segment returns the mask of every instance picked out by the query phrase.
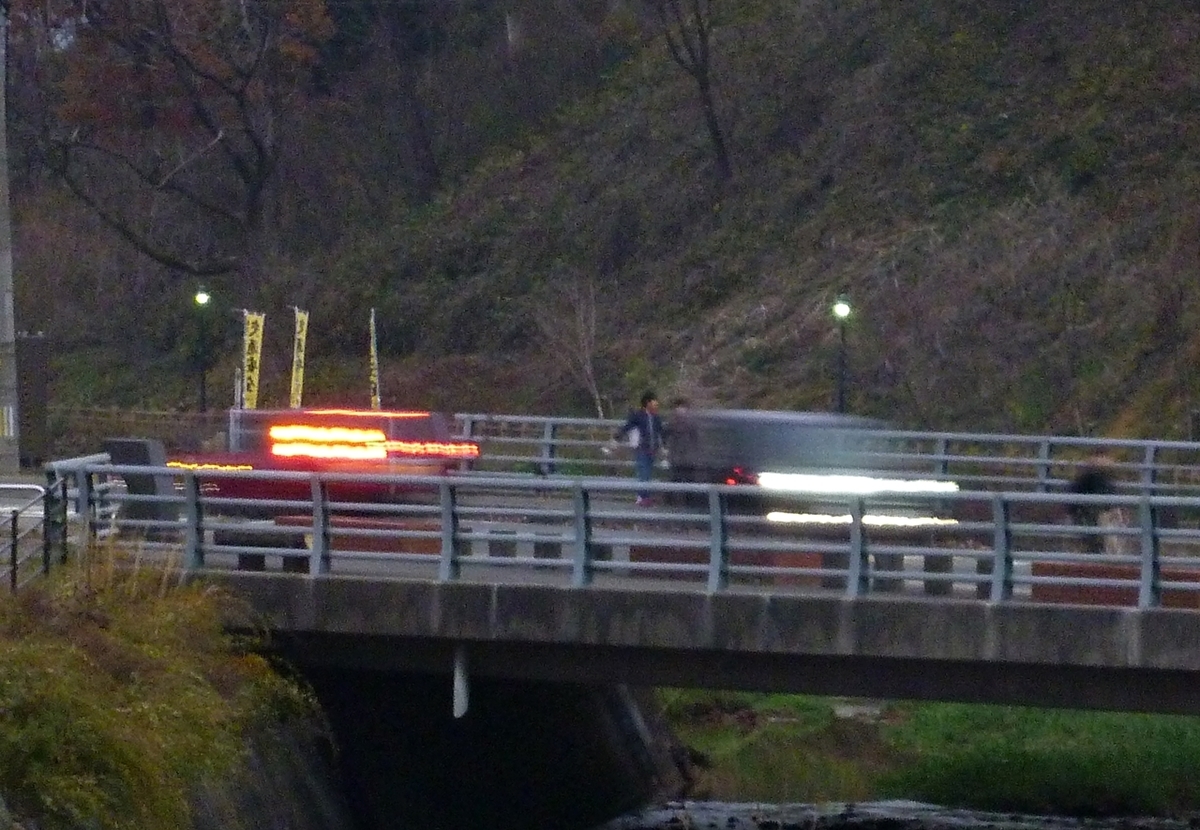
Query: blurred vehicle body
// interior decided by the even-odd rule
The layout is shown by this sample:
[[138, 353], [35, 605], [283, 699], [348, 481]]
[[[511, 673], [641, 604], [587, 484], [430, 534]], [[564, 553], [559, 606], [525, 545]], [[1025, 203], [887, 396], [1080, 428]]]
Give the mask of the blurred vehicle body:
[[929, 512], [927, 499], [914, 498], [915, 494], [957, 490], [954, 482], [932, 480], [927, 473], [912, 469], [898, 441], [888, 436], [889, 423], [875, 419], [838, 413], [753, 410], [700, 409], [687, 411], [689, 437], [685, 447], [671, 448], [671, 462], [676, 480], [703, 483], [754, 485], [774, 492], [730, 499], [733, 509], [760, 513], [778, 521], [791, 521], [791, 516], [840, 517], [848, 513], [851, 500], [861, 496], [871, 514], [910, 517]]

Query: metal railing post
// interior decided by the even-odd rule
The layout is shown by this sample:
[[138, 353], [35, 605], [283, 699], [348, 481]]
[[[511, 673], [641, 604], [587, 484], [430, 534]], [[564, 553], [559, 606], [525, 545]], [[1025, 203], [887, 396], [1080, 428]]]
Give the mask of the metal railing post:
[[60, 515], [58, 524], [60, 551], [60, 564], [66, 564], [68, 556], [69, 507], [68, 502], [68, 483], [65, 479], [60, 482], [61, 494], [57, 505]]
[[1145, 448], [1143, 463], [1143, 468], [1141, 480], [1143, 493], [1153, 493], [1157, 482], [1157, 449], [1153, 444], [1149, 444]]
[[68, 500], [68, 481], [64, 478], [59, 478], [48, 486], [43, 495], [43, 508], [42, 527], [43, 535], [42, 548], [43, 572], [48, 573], [56, 544], [60, 552], [59, 561], [64, 564], [67, 560]]
[[938, 438], [935, 444], [935, 455], [933, 472], [937, 478], [941, 479], [947, 477], [949, 472], [949, 439], [944, 436]]
[[43, 508], [42, 519], [42, 557], [43, 567], [47, 567], [51, 560], [55, 520], [53, 499], [51, 495], [54, 487], [50, 487], [44, 492], [42, 503]]
[[728, 583], [729, 554], [728, 545], [728, 530], [722, 493], [710, 486], [709, 493], [710, 552], [707, 589], [709, 593], [715, 593], [727, 587]]
[[10, 590], [15, 593], [18, 583], [18, 533], [19, 511], [15, 509], [11, 510], [11, 536], [10, 559]]
[[96, 518], [94, 512], [93, 482], [91, 473], [86, 470], [79, 470], [77, 474], [77, 513], [83, 518], [85, 525], [85, 538], [90, 541], [96, 537]]
[[[467, 441], [471, 441], [474, 437], [476, 419], [470, 415], [466, 415], [462, 420], [461, 438]], [[460, 461], [459, 466], [460, 471], [468, 471], [474, 468], [474, 460], [469, 458], [465, 458]]]
[[574, 518], [574, 532], [573, 571], [572, 584], [576, 587], [582, 587], [590, 584], [592, 580], [591, 536], [592, 532], [591, 523], [589, 494], [580, 483], [576, 486], [573, 496]]
[[331, 569], [331, 536], [328, 491], [327, 482], [315, 476], [311, 483], [311, 489], [313, 506], [312, 527], [312, 540], [308, 571], [310, 575], [315, 576], [329, 573]]
[[1039, 443], [1038, 455], [1037, 492], [1047, 492], [1050, 476], [1050, 466], [1051, 446], [1049, 440], [1044, 440]]
[[1001, 493], [993, 496], [993, 520], [994, 524], [990, 600], [995, 603], [1011, 599], [1013, 591], [1013, 577], [1012, 537], [1010, 519], [1010, 506]]
[[1138, 608], [1157, 607], [1161, 605], [1161, 568], [1159, 544], [1156, 528], [1156, 509], [1151, 505], [1149, 495], [1143, 495], [1139, 506], [1141, 554]]
[[541, 462], [540, 468], [544, 475], [555, 475], [557, 470], [555, 461], [556, 453], [555, 441], [557, 424], [553, 421], [547, 421], [544, 426], [542, 439]]
[[185, 503], [185, 569], [196, 570], [203, 568], [204, 564], [202, 513], [199, 482], [194, 472], [188, 470], [183, 480]]
[[456, 494], [451, 482], [442, 482], [440, 486], [441, 528], [441, 552], [439, 564], [439, 581], [455, 581], [459, 576], [461, 567], [458, 558], [458, 518], [456, 510]]
[[863, 596], [869, 592], [870, 571], [866, 541], [863, 524], [863, 518], [865, 510], [863, 498], [853, 499], [850, 505], [851, 520], [849, 545], [850, 551], [846, 589], [846, 596], [851, 597]]

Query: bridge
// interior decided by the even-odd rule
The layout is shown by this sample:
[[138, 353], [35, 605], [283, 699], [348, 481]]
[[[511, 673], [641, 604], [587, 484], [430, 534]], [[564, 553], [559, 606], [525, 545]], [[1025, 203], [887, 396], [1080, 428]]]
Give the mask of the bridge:
[[[644, 687], [671, 685], [1168, 712], [1196, 712], [1200, 629], [1200, 444], [961, 434], [890, 433], [860, 475], [916, 477], [942, 485], [920, 493], [778, 491], [741, 485], [652, 483], [659, 506], [635, 507], [630, 458], [601, 452], [615, 424], [607, 421], [459, 415], [459, 434], [480, 442], [483, 452], [444, 476], [208, 470], [164, 466], [166, 453], [148, 453], [146, 464], [116, 464], [108, 453], [51, 462], [41, 496], [10, 508], [7, 556], [14, 591], [97, 540], [123, 540], [138, 559], [159, 558], [245, 597], [275, 647], [304, 673], [330, 719], [362, 826], [391, 826], [400, 814], [419, 824], [587, 827], [649, 801], [680, 795], [685, 773]], [[1102, 495], [1073, 494], [1070, 483], [1095, 455], [1105, 455], [1116, 486]], [[217, 476], [259, 480], [255, 498], [222, 497]]]
[[[1194, 443], [896, 432], [883, 468], [917, 470], [960, 489], [912, 495], [909, 504], [924, 521], [889, 525], [875, 521], [876, 496], [847, 494], [835, 514], [811, 516], [805, 494], [769, 494], [795, 502], [786, 522], [735, 507], [740, 498], [761, 488], [655, 482], [658, 508], [633, 507], [628, 462], [599, 452], [615, 422], [511, 416], [458, 416], [462, 435], [480, 439], [485, 452], [455, 475], [426, 477], [240, 472], [221, 473], [303, 485], [312, 496], [302, 500], [223, 499], [205, 493], [205, 471], [113, 464], [104, 454], [49, 464], [48, 498], [61, 491], [47, 517], [69, 504], [86, 520], [86, 534], [137, 538], [143, 552], [174, 552], [187, 570], [227, 585], [249, 599], [278, 640], [309, 662], [340, 666], [452, 672], [461, 680], [487, 677], [795, 691], [809, 693], [1196, 713], [1200, 702], [1193, 693], [1200, 662], [1200, 446]], [[1065, 486], [1079, 466], [1099, 452], [1109, 456], [1120, 480], [1113, 495], [1076, 495]], [[415, 496], [386, 504], [338, 500], [339, 487], [352, 482], [406, 490]], [[1107, 526], [1072, 522], [1072, 507], [1118, 517]], [[170, 488], [135, 492], [133, 480], [170, 481]], [[247, 511], [271, 518], [236, 518]]]

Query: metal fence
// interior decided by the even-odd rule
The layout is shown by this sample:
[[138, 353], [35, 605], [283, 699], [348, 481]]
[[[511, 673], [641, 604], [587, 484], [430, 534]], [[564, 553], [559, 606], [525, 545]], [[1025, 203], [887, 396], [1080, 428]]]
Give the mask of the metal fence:
[[[881, 430], [873, 433], [888, 450], [872, 454], [878, 469], [902, 469], [956, 482], [964, 489], [1032, 490], [1044, 493], [1067, 486], [1083, 466], [1101, 458], [1111, 473], [1117, 490], [1127, 493], [1151, 492], [1162, 495], [1200, 495], [1200, 446], [1198, 442], [903, 430]], [[480, 414], [459, 414], [454, 417], [461, 435], [481, 443], [481, 457], [473, 468], [485, 471], [520, 471], [552, 475], [561, 474], [602, 475], [626, 471], [633, 466], [628, 452], [602, 453], [621, 420]]]
[[7, 509], [7, 526], [0, 542], [0, 561], [6, 562], [8, 589], [14, 591], [36, 578], [48, 573], [55, 555], [61, 558], [67, 549], [67, 531], [68, 523], [67, 504], [63, 496], [66, 490], [66, 482], [62, 481], [49, 488], [31, 484], [0, 484], [0, 495], [12, 503]]
[[[55, 462], [51, 472], [65, 482], [88, 536], [112, 534], [146, 551], [182, 552], [183, 567], [194, 570], [235, 568], [303, 573], [315, 578], [336, 575], [453, 580], [513, 580], [581, 587], [601, 583], [632, 587], [649, 580], [698, 591], [757, 590], [835, 593], [850, 597], [879, 593], [907, 593], [995, 602], [1079, 602], [1115, 606], [1200, 608], [1200, 496], [1160, 494], [1156, 474], [1137, 492], [1087, 496], [1027, 484], [1052, 478], [1022, 478], [1023, 489], [913, 494], [903, 515], [880, 516], [885, 504], [877, 497], [822, 497], [822, 513], [815, 515], [812, 496], [743, 486], [650, 483], [659, 506], [635, 507], [632, 495], [643, 486], [627, 478], [473, 473], [433, 477], [223, 471], [224, 479], [250, 478], [305, 488], [305, 499], [238, 499], [211, 495], [203, 472], [161, 467], [113, 466], [97, 456]], [[175, 485], [170, 495], [137, 495], [121, 484], [131, 476], [169, 478]], [[359, 493], [364, 483], [404, 496], [375, 502], [351, 501], [343, 495], [350, 484]], [[1060, 462], [1043, 459], [1041, 470]]]

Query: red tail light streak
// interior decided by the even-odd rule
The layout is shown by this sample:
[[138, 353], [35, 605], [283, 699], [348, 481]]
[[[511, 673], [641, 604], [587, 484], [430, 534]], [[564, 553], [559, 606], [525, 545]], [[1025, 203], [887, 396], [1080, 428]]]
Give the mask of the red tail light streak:
[[338, 426], [316, 426], [300, 424], [280, 424], [269, 427], [270, 451], [273, 456], [349, 460], [373, 460], [382, 461], [392, 457], [430, 457], [475, 458], [479, 456], [479, 445], [472, 442], [461, 442], [390, 440], [381, 429]]

